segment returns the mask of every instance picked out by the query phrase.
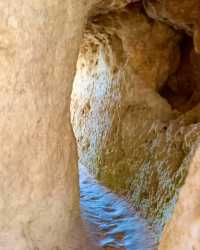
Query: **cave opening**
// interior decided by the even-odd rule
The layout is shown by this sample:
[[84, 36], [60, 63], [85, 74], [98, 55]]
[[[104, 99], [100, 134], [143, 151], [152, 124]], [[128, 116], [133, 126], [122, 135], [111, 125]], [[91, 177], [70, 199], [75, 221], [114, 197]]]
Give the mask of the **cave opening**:
[[[165, 224], [171, 217], [175, 208], [180, 188], [183, 184], [187, 175], [188, 165], [184, 162], [189, 162], [191, 147], [196, 142], [200, 129], [199, 105], [200, 101], [199, 83], [200, 79], [200, 55], [195, 51], [192, 38], [187, 34], [168, 23], [159, 20], [155, 20], [147, 15], [141, 3], [132, 3], [123, 8], [90, 17], [86, 26], [77, 64], [77, 69], [71, 97], [71, 120], [77, 142], [80, 172], [80, 185], [82, 213], [88, 223], [101, 230], [94, 233], [94, 237], [98, 242], [100, 246], [106, 249], [126, 249], [135, 250], [154, 249], [156, 240], [161, 236]], [[127, 220], [126, 225], [121, 224], [122, 218]], [[134, 223], [140, 229], [134, 233], [135, 229]], [[150, 232], [144, 228], [151, 225]], [[132, 207], [130, 211], [125, 209]], [[135, 240], [139, 237], [140, 241]], [[128, 201], [121, 197], [125, 197]]]
[[[200, 10], [200, 0], [194, 0], [54, 0], [12, 0], [2, 1], [0, 3], [0, 64], [0, 193], [0, 250], [93, 250], [100, 247], [106, 249], [137, 250], [154, 249], [155, 236], [159, 240], [158, 250], [179, 250], [200, 249], [200, 181], [200, 105], [199, 98]], [[78, 149], [80, 172], [80, 190], [77, 163], [77, 149]], [[85, 227], [80, 215], [80, 203], [82, 216], [89, 225]], [[91, 242], [89, 228], [98, 247]], [[72, 93], [72, 88], [77, 62], [77, 70]]]
[[200, 58], [198, 54], [194, 51], [193, 42], [192, 38], [184, 33], [183, 37], [180, 43], [180, 60], [179, 65], [175, 73], [169, 76], [168, 80], [164, 84], [159, 91], [160, 95], [166, 99], [167, 99], [170, 104], [174, 110], [179, 110], [182, 114], [190, 110], [196, 106], [200, 101], [200, 86], [199, 88], [200, 75], [199, 71], [200, 65]]

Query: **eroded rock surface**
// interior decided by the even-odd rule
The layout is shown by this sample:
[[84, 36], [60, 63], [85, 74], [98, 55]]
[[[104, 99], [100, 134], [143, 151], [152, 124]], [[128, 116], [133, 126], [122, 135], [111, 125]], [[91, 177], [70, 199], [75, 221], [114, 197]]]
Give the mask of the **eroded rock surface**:
[[185, 183], [183, 187], [180, 192], [179, 199], [175, 211], [171, 220], [166, 226], [163, 235], [159, 248], [159, 250], [186, 250], [191, 249], [198, 250], [200, 245], [200, 226], [199, 215], [200, 185], [199, 181], [200, 175], [200, 155], [199, 140], [191, 153], [190, 158], [190, 166], [188, 175]]
[[[70, 97], [78, 52], [81, 42], [83, 29], [87, 18], [99, 14], [107, 13], [107, 16], [99, 16], [89, 22], [85, 41], [83, 47], [86, 65], [83, 69], [87, 83], [100, 81], [93, 91], [88, 84], [87, 101], [81, 100], [79, 104], [83, 105], [81, 109], [76, 105], [77, 111], [82, 113], [81, 121], [99, 119], [98, 111], [102, 112], [100, 118], [107, 119], [106, 128], [101, 122], [97, 128], [85, 128], [84, 133], [89, 139], [93, 132], [97, 133], [96, 142], [86, 141], [86, 154], [91, 145], [96, 147], [99, 158], [92, 157], [89, 161], [100, 163], [96, 173], [101, 180], [118, 192], [133, 195], [136, 207], [145, 215], [155, 218], [165, 218], [163, 214], [169, 204], [174, 201], [174, 195], [182, 184], [191, 160], [188, 155], [199, 134], [199, 114], [198, 73], [199, 57], [196, 52], [200, 52], [199, 19], [199, 1], [157, 0], [142, 1], [147, 14], [156, 21], [149, 19], [140, 3], [138, 7], [123, 11], [118, 11], [127, 4], [136, 1], [122, 0], [82, 0], [78, 1], [66, 0], [32, 0], [28, 1], [14, 0], [1, 1], [0, 2], [0, 97], [0, 250], [56, 250], [95, 249], [90, 244], [83, 230], [80, 218], [77, 161], [75, 140], [71, 128], [69, 115]], [[187, 242], [186, 246], [199, 248], [198, 235], [199, 226], [198, 209], [195, 202], [198, 198], [198, 171], [193, 173], [194, 163], [183, 190], [183, 195], [193, 192], [188, 204], [181, 195], [172, 221], [166, 229], [160, 249], [171, 249], [184, 250], [182, 243]], [[184, 57], [180, 44], [183, 35], [171, 28], [167, 24], [194, 37], [194, 48], [188, 46]], [[100, 86], [100, 94], [96, 96], [92, 102], [88, 102], [88, 92], [93, 95]], [[177, 245], [178, 235], [182, 231], [181, 241]], [[175, 234], [171, 235], [169, 228], [174, 228]], [[179, 91], [184, 80], [184, 91]], [[192, 84], [192, 89], [187, 85], [188, 79]], [[194, 189], [189, 188], [194, 179]], [[87, 58], [97, 59], [89, 63]], [[180, 58], [185, 58], [186, 63], [181, 62]], [[96, 75], [90, 77], [91, 70]], [[89, 117], [94, 107], [96, 111]], [[181, 206], [182, 213], [177, 212]], [[190, 220], [191, 213], [194, 219]], [[175, 96], [179, 99], [177, 104]]]
[[175, 28], [185, 30], [186, 32], [194, 37], [194, 42], [195, 48], [197, 52], [200, 52], [200, 18], [199, 20], [200, 12], [200, 1], [198, 0], [190, 0], [192, 1], [184, 0], [181, 1], [177, 0], [145, 0], [143, 1], [147, 14], [153, 18], [160, 20], [163, 22], [166, 22], [174, 26]]
[[144, 13], [140, 3], [129, 5], [125, 10], [112, 12], [107, 15], [97, 16], [89, 21], [79, 57], [72, 100], [73, 123], [78, 143], [80, 159], [101, 181], [117, 192], [131, 197], [134, 205], [143, 215], [159, 223], [160, 230], [171, 214], [176, 202], [179, 189], [184, 182], [190, 161], [188, 157], [192, 147], [200, 134], [199, 113], [199, 93], [198, 88], [199, 78], [198, 61], [200, 57], [194, 50], [190, 38], [175, 30], [163, 22], [151, 20]]

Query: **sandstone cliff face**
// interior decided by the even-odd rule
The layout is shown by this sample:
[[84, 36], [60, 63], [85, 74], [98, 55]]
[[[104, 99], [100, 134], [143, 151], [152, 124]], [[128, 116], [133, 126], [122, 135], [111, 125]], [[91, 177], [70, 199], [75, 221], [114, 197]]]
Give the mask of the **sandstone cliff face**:
[[136, 208], [145, 216], [156, 222], [162, 227], [171, 214], [176, 202], [179, 188], [183, 185], [190, 162], [189, 154], [200, 133], [199, 114], [199, 92], [198, 88], [199, 78], [199, 62], [200, 56], [194, 51], [192, 41], [180, 32], [173, 30], [170, 26], [159, 21], [153, 21], [144, 14], [140, 4], [129, 5], [126, 10], [112, 12], [107, 15], [97, 16], [89, 21], [79, 57], [72, 99], [72, 121], [78, 142], [80, 161], [90, 168], [91, 172], [112, 189], [131, 198]]

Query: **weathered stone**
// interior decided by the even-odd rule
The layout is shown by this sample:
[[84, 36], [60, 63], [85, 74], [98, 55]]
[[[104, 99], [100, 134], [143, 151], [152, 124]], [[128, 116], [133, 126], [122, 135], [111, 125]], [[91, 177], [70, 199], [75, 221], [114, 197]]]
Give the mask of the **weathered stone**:
[[[169, 0], [153, 0], [143, 1], [146, 13], [156, 21], [147, 18], [144, 12], [131, 7], [134, 0], [91, 0], [87, 1], [57, 0], [32, 0], [28, 1], [14, 0], [1, 1], [0, 2], [0, 79], [0, 145], [0, 250], [20, 250], [35, 249], [44, 250], [95, 249], [90, 245], [82, 227], [80, 218], [76, 146], [70, 123], [70, 97], [77, 58], [86, 19], [90, 17], [86, 39], [82, 47], [82, 60], [85, 64], [82, 69], [89, 83], [95, 80], [98, 84], [93, 90], [89, 88], [91, 94], [98, 93], [93, 99], [89, 95], [74, 107], [81, 106], [82, 121], [102, 118], [106, 118], [107, 123], [101, 123], [95, 128], [89, 127], [79, 139], [83, 140], [88, 133], [88, 139], [79, 143], [89, 153], [93, 145], [99, 150], [95, 162], [101, 163], [97, 173], [98, 177], [118, 192], [125, 193], [129, 190], [137, 207], [146, 215], [165, 220], [168, 206], [174, 206], [177, 189], [183, 184], [189, 165], [190, 171], [182, 190], [173, 218], [165, 230], [160, 249], [181, 250], [192, 248], [199, 249], [198, 192], [198, 149], [192, 161], [190, 152], [200, 133], [199, 118], [199, 56], [193, 51], [200, 52], [200, 30], [199, 26], [200, 2], [196, 0], [187, 1]], [[179, 48], [180, 33], [162, 22], [169, 24], [178, 30], [182, 30], [194, 38], [194, 49], [189, 47], [185, 55], [180, 57]], [[99, 143], [89, 141], [91, 134], [96, 132]], [[123, 7], [129, 3], [129, 10], [118, 11]], [[106, 14], [96, 17], [91, 21], [91, 15]], [[166, 88], [172, 92], [173, 96], [166, 94]], [[94, 161], [95, 153], [90, 160]]]
[[194, 39], [194, 42], [195, 50], [200, 53], [200, 18], [199, 20], [200, 12], [200, 1], [198, 0], [181, 0], [183, 1], [177, 0], [143, 0], [143, 1], [147, 14], [153, 18], [169, 23], [178, 29], [182, 29], [184, 30], [189, 34], [193, 35]]
[[44, 250], [60, 249], [60, 250], [73, 248], [84, 249], [79, 210], [79, 197], [75, 142], [69, 119], [69, 108], [72, 83], [85, 16], [83, 2], [77, 3], [70, 1], [54, 1], [40, 0], [24, 1], [18, 0], [0, 1], [0, 60], [1, 64], [0, 71], [1, 86], [0, 91], [1, 100], [0, 105], [0, 217], [0, 250], [24, 250], [33, 249]]
[[[174, 112], [167, 101], [159, 93], [165, 85], [169, 77], [175, 77], [180, 60], [180, 49], [179, 44], [181, 37], [167, 25], [149, 20], [142, 12], [139, 5], [133, 5], [123, 11], [119, 11], [96, 17], [88, 24], [84, 42], [81, 48], [72, 97], [72, 120], [78, 142], [80, 161], [89, 167], [92, 173], [115, 191], [131, 196], [137, 209], [144, 215], [148, 217], [165, 221], [167, 217], [167, 212], [171, 206], [175, 204], [175, 197], [177, 188], [183, 181], [186, 174], [185, 170], [187, 167], [183, 160], [191, 149], [183, 145], [185, 137], [188, 133], [188, 124], [182, 117], [178, 118], [178, 112]], [[196, 127], [198, 135], [199, 126]]]
[[88, 14], [90, 15], [88, 16], [93, 16], [105, 13], [108, 13], [113, 10], [121, 9], [130, 3], [132, 3], [140, 1], [141, 0], [96, 0], [96, 4], [93, 4], [93, 5]]
[[181, 43], [181, 53], [180, 64], [178, 69], [176, 73], [170, 76], [168, 80], [165, 84], [160, 91], [161, 95], [168, 100], [172, 107], [182, 112], [185, 112], [191, 109], [200, 102], [200, 83], [199, 85], [200, 79], [200, 55], [194, 51], [192, 41], [189, 37], [185, 37]]
[[191, 153], [190, 158], [190, 166], [188, 175], [185, 183], [183, 187], [180, 192], [179, 199], [175, 211], [171, 220], [166, 226], [163, 235], [162, 239], [160, 243], [159, 250], [187, 250], [192, 249], [196, 250], [199, 249], [200, 243], [200, 229], [199, 212], [200, 190], [200, 184], [199, 180], [200, 176], [200, 167], [199, 169], [200, 161], [200, 154], [199, 141], [194, 149]]

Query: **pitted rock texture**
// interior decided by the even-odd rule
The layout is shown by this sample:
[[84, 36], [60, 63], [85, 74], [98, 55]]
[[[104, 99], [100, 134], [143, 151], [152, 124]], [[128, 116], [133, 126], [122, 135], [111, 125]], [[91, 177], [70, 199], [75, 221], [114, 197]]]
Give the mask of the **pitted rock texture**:
[[200, 57], [194, 50], [190, 38], [186, 38], [183, 34], [173, 30], [170, 26], [159, 21], [153, 21], [144, 14], [140, 4], [134, 4], [128, 6], [125, 10], [112, 12], [107, 15], [100, 15], [90, 20], [87, 26], [77, 65], [77, 70], [72, 97], [72, 121], [78, 143], [80, 161], [85, 165], [104, 183], [117, 192], [131, 197], [134, 205], [144, 216], [149, 218], [159, 226], [161, 230], [165, 222], [170, 216], [176, 203], [179, 188], [183, 185], [189, 165], [188, 155], [200, 134], [200, 127], [198, 87], [199, 72], [195, 66]]

